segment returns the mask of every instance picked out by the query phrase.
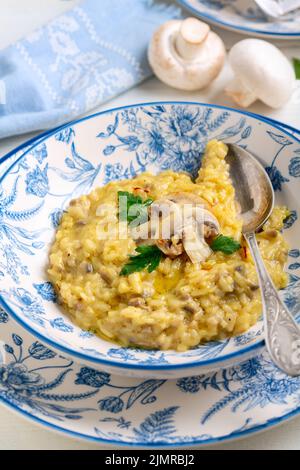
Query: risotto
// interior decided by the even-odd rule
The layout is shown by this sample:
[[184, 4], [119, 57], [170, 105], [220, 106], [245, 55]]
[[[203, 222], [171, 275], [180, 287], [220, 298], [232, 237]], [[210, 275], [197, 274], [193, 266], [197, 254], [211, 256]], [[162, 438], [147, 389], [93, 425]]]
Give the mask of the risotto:
[[[135, 179], [112, 182], [72, 201], [59, 226], [50, 253], [48, 275], [57, 292], [59, 300], [74, 322], [82, 328], [91, 331], [105, 339], [126, 346], [184, 351], [201, 343], [243, 333], [256, 323], [262, 312], [260, 294], [254, 264], [247, 247], [242, 237], [242, 223], [238, 216], [234, 190], [230, 180], [228, 166], [225, 160], [227, 149], [223, 142], [211, 141], [207, 146], [197, 178], [194, 182], [188, 174], [165, 171], [155, 176], [149, 173], [140, 174]], [[132, 260], [139, 242], [132, 236], [125, 237], [105, 236], [114, 228], [119, 231], [127, 222], [120, 222], [120, 212], [118, 195], [120, 191], [130, 194], [147, 205], [171, 194], [183, 194], [199, 198], [217, 221], [222, 236], [235, 240], [236, 247], [232, 253], [209, 250], [209, 255], [201, 262], [192, 262], [182, 250], [173, 256], [164, 255], [149, 269], [123, 272], [128, 260]], [[290, 214], [286, 207], [275, 207], [271, 216], [257, 237], [262, 256], [277, 288], [284, 288], [288, 282], [284, 268], [289, 247], [281, 234], [284, 219]]]

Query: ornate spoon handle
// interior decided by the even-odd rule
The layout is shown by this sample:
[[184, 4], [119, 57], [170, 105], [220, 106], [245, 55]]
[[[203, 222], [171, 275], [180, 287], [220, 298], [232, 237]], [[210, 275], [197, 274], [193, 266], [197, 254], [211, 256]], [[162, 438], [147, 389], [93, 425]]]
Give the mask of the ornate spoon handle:
[[300, 329], [293, 317], [281, 300], [277, 291], [267, 271], [261, 256], [254, 232], [243, 234], [247, 241], [256, 266], [258, 276], [262, 299], [266, 345], [272, 359], [279, 368], [291, 376], [296, 376], [300, 375]]

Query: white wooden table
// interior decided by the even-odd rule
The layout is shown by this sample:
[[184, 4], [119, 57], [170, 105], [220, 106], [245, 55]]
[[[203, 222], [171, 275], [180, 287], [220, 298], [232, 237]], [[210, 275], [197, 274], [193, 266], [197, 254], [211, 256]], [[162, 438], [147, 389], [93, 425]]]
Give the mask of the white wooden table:
[[[78, 0], [15, 0], [0, 0], [0, 48], [4, 47], [58, 14], [70, 8]], [[41, 428], [26, 421], [17, 415], [1, 407], [0, 412], [0, 450], [9, 449], [104, 449], [103, 447], [70, 439]], [[123, 94], [95, 111], [126, 104], [162, 100], [173, 100], [208, 102], [231, 106], [230, 100], [223, 95], [223, 89], [230, 76], [230, 69], [226, 66], [220, 77], [210, 88], [200, 92], [180, 92], [167, 87], [154, 78], [148, 80], [139, 86]], [[300, 449], [300, 418], [275, 429], [237, 442], [214, 446], [214, 449]], [[273, 111], [261, 104], [255, 104], [249, 110], [284, 122], [300, 129], [300, 87], [298, 92], [290, 103], [282, 110]], [[4, 154], [32, 136], [26, 135], [0, 141], [0, 157]], [[300, 40], [298, 44], [284, 43], [279, 46], [291, 57], [300, 57]], [[235, 34], [219, 30], [228, 47], [243, 38]]]

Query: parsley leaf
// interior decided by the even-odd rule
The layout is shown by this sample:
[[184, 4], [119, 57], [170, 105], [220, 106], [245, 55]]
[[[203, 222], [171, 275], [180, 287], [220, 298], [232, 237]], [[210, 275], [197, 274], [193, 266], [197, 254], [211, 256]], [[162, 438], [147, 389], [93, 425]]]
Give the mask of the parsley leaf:
[[294, 68], [296, 76], [296, 79], [299, 80], [300, 80], [300, 59], [294, 58], [293, 61]]
[[134, 250], [140, 254], [136, 255], [130, 255], [129, 257], [130, 259], [128, 263], [124, 265], [120, 273], [120, 275], [126, 276], [134, 272], [138, 272], [143, 270], [147, 268], [148, 272], [150, 273], [156, 269], [159, 264], [163, 254], [156, 245], [140, 245]]
[[[126, 191], [118, 191], [118, 197], [120, 210], [119, 213], [119, 217], [121, 221], [126, 221], [131, 222], [139, 217], [146, 220], [141, 220], [141, 223], [147, 220], [147, 207], [152, 204], [153, 200], [149, 198], [143, 201], [143, 199], [139, 196]], [[122, 203], [120, 203], [120, 198], [126, 198], [126, 206]]]
[[241, 247], [240, 243], [233, 239], [233, 238], [219, 234], [213, 241], [210, 246], [213, 251], [220, 251], [226, 254], [231, 254], [240, 249]]

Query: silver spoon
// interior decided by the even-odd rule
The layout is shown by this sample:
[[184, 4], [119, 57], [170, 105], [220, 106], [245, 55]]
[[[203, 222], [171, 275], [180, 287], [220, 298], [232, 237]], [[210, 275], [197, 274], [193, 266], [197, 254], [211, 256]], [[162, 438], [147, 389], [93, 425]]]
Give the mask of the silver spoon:
[[241, 208], [241, 216], [243, 220], [243, 234], [248, 243], [256, 268], [258, 276], [262, 299], [266, 345], [272, 359], [279, 368], [291, 376], [300, 376], [300, 329], [293, 317], [281, 300], [277, 291], [267, 271], [260, 253], [256, 239], [255, 232], [262, 227], [269, 217], [274, 206], [274, 191], [270, 180], [263, 167], [254, 156], [237, 145], [229, 143], [226, 160], [230, 167], [230, 174], [236, 194], [236, 198]]

